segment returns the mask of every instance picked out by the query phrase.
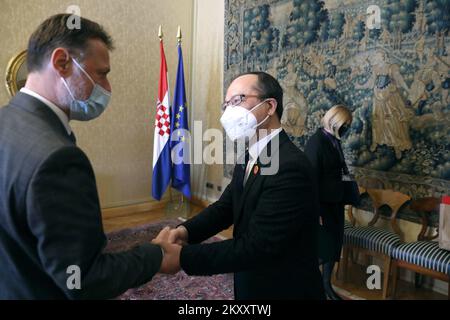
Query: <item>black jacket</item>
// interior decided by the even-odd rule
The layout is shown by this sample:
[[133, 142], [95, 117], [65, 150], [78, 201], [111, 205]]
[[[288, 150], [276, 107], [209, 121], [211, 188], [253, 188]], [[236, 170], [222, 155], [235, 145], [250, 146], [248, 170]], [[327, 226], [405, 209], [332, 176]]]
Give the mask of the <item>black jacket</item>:
[[[311, 175], [312, 170], [307, 158], [289, 139], [283, 130], [279, 136], [279, 152], [273, 139], [268, 146], [271, 162], [264, 164], [259, 157], [257, 164], [257, 169], [253, 168], [245, 186], [242, 186], [244, 171], [244, 165], [236, 165], [231, 183], [227, 187], [218, 201], [184, 224], [188, 231], [190, 245], [183, 247], [181, 254], [181, 266], [189, 275], [206, 275], [234, 272], [235, 299], [323, 299], [323, 291], [318, 264], [317, 251], [318, 203], [316, 189]], [[234, 224], [233, 239], [207, 244], [198, 244], [202, 241]], [[274, 175], [262, 175], [262, 169], [276, 168], [276, 159], [279, 159], [279, 169]]]
[[[39, 100], [24, 93], [18, 93], [7, 106], [0, 108], [0, 299], [43, 299], [114, 298], [129, 288], [138, 286], [150, 280], [159, 269], [162, 257], [160, 247], [149, 244], [119, 254], [101, 254], [107, 242], [102, 225], [101, 214], [94, 173], [87, 157], [75, 144], [54, 112]], [[68, 268], [73, 265], [78, 266], [81, 272], [81, 290], [70, 290], [66, 284], [73, 273]]]
[[[319, 189], [319, 199], [321, 203], [341, 203], [343, 199], [343, 194], [344, 188], [342, 179], [345, 162], [338, 149], [333, 144], [320, 127], [308, 141], [304, 150], [306, 155], [309, 159], [316, 173]], [[336, 138], [332, 137], [337, 143], [341, 143]]]

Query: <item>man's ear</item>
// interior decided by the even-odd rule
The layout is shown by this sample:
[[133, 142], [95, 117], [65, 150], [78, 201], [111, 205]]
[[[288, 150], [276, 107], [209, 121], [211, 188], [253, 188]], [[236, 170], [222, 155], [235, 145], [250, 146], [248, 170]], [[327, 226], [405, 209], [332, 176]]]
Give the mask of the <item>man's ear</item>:
[[277, 105], [277, 101], [274, 99], [270, 99], [268, 100], [267, 101], [267, 102], [270, 106], [268, 112], [270, 116], [271, 116], [276, 113]]
[[71, 58], [70, 60], [70, 55], [67, 49], [63, 48], [57, 48], [53, 50], [50, 61], [51, 64], [54, 69], [58, 73], [60, 77], [66, 78], [72, 74], [72, 68], [73, 66]]

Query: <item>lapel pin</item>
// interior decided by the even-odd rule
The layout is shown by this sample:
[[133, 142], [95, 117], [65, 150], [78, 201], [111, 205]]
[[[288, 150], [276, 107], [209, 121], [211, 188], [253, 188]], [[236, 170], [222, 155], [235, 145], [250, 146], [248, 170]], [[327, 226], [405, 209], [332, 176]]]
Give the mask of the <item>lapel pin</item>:
[[255, 165], [253, 171], [254, 175], [257, 175], [259, 171], [259, 166], [257, 165]]

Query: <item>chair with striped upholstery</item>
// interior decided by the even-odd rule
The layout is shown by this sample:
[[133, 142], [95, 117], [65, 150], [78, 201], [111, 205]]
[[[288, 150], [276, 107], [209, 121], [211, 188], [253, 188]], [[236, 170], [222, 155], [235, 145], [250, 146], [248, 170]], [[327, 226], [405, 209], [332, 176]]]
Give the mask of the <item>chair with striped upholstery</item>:
[[412, 210], [421, 215], [422, 224], [422, 228], [417, 238], [417, 242], [405, 243], [398, 246], [393, 250], [391, 255], [393, 259], [391, 264], [393, 281], [392, 284], [393, 297], [395, 297], [397, 282], [398, 268], [404, 268], [420, 274], [433, 277], [447, 282], [449, 291], [448, 297], [450, 300], [450, 251], [439, 248], [438, 242], [432, 241], [439, 235], [427, 236], [426, 233], [429, 228], [428, 215], [439, 208], [440, 198], [429, 197], [413, 200], [410, 206]]
[[[389, 277], [389, 273], [391, 261], [391, 255], [394, 249], [402, 243], [402, 234], [396, 222], [397, 214], [400, 208], [411, 199], [408, 195], [391, 190], [371, 189], [366, 189], [372, 201], [374, 210], [374, 216], [367, 226], [360, 226], [344, 230], [344, 250], [343, 259], [344, 279], [346, 279], [347, 267], [349, 254], [356, 250], [366, 256], [373, 256], [381, 258], [384, 263], [384, 269], [385, 273], [383, 281], [383, 299], [387, 298], [387, 292]], [[390, 222], [393, 231], [374, 226], [380, 217], [379, 209], [383, 206], [387, 206], [391, 209]]]

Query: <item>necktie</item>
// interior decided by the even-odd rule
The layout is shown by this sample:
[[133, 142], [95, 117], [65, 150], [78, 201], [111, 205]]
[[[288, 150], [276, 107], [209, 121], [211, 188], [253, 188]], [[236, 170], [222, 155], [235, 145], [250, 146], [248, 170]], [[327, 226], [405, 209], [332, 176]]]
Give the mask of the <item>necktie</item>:
[[245, 155], [245, 163], [244, 167], [245, 169], [248, 163], [250, 158], [249, 152], [250, 151], [246, 150]]
[[76, 143], [76, 138], [73, 132], [73, 130], [69, 136], [69, 138], [75, 145]]
[[238, 185], [241, 189], [244, 185], [244, 181], [246, 173], [246, 168], [249, 161], [249, 154], [248, 149], [245, 153], [244, 158], [245, 161], [244, 164], [237, 164], [235, 170], [239, 170], [236, 177], [237, 179], [237, 187]]
[[251, 159], [249, 154], [247, 155], [246, 156], [246, 162], [244, 170], [244, 176], [243, 185], [245, 186], [246, 183], [250, 174], [250, 172], [252, 168], [251, 164], [253, 163], [254, 159]]

